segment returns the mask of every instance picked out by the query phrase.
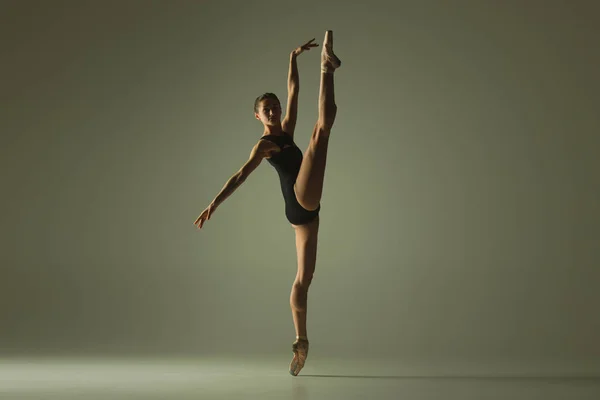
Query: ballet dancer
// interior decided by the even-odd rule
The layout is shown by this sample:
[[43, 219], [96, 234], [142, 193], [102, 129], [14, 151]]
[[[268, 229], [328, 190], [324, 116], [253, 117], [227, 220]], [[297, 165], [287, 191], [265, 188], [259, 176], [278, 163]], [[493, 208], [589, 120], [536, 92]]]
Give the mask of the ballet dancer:
[[285, 205], [285, 216], [295, 231], [295, 237], [297, 257], [297, 273], [291, 289], [290, 303], [297, 339], [292, 343], [293, 358], [289, 366], [290, 375], [296, 376], [304, 366], [308, 354], [309, 344], [306, 325], [308, 290], [313, 278], [316, 262], [319, 225], [320, 202], [322, 197], [328, 145], [337, 110], [334, 95], [334, 71], [341, 66], [341, 60], [333, 53], [333, 32], [329, 29], [325, 34], [321, 52], [320, 83], [318, 106], [318, 119], [314, 127], [310, 141], [304, 155], [294, 142], [294, 134], [297, 117], [299, 86], [299, 77], [296, 58], [305, 51], [318, 46], [313, 39], [291, 52], [288, 79], [288, 94], [285, 118], [281, 121], [281, 103], [274, 93], [266, 93], [256, 98], [254, 106], [254, 115], [264, 126], [263, 135], [253, 147], [248, 160], [229, 180], [211, 203], [193, 223], [199, 230], [222, 203], [227, 198], [239, 187], [260, 164], [266, 158], [278, 173]]

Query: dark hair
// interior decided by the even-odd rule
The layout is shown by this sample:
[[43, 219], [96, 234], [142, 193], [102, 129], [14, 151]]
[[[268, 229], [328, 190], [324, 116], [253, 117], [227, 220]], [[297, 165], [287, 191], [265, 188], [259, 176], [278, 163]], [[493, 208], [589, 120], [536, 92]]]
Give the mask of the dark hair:
[[277, 96], [273, 93], [272, 93], [266, 92], [268, 93], [265, 93], [256, 98], [254, 105], [254, 112], [257, 113], [258, 113], [258, 108], [261, 101], [267, 99], [273, 99], [279, 102], [279, 100]]

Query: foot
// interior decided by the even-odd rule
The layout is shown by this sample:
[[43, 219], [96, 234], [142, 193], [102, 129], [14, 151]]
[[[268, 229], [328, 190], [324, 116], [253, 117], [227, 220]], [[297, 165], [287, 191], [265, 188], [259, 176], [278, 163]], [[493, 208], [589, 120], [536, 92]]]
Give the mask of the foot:
[[289, 371], [291, 375], [296, 376], [299, 374], [300, 370], [304, 367], [305, 361], [307, 357], [309, 348], [309, 343], [307, 339], [297, 339], [292, 346], [293, 353], [294, 355], [289, 367]]
[[339, 58], [334, 54], [333, 49], [333, 32], [330, 30], [326, 31], [321, 54], [321, 68], [322, 72], [327, 73], [332, 73], [333, 71], [341, 66], [341, 62]]

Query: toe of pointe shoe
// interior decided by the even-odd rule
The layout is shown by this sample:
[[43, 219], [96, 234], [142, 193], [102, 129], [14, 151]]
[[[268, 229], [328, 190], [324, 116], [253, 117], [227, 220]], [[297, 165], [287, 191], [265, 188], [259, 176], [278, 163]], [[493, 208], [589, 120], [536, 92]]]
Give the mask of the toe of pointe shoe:
[[299, 371], [296, 370], [297, 366], [298, 365], [290, 365], [289, 372], [291, 376], [298, 376]]
[[300, 357], [296, 356], [295, 355], [289, 366], [289, 371], [290, 375], [294, 376], [298, 376], [298, 375], [303, 368], [304, 367], [304, 363], [300, 359]]

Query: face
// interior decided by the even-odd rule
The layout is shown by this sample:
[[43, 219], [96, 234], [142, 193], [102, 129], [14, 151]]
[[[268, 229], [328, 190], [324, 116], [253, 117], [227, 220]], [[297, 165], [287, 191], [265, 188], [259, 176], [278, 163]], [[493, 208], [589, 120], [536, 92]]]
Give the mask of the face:
[[260, 120], [264, 125], [268, 125], [272, 126], [280, 123], [281, 113], [281, 106], [279, 102], [275, 99], [268, 98], [261, 101], [258, 109], [258, 113], [255, 113], [256, 118]]

